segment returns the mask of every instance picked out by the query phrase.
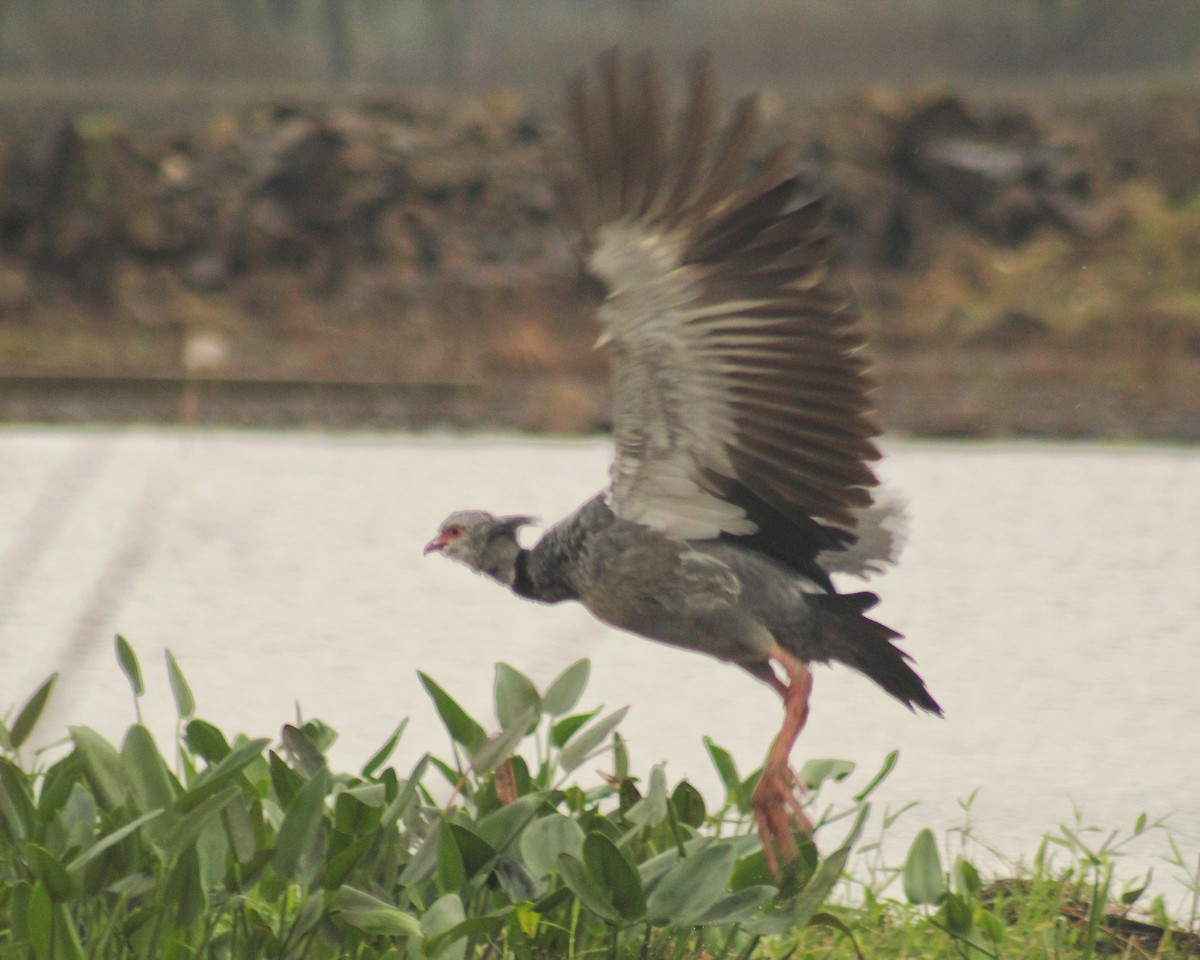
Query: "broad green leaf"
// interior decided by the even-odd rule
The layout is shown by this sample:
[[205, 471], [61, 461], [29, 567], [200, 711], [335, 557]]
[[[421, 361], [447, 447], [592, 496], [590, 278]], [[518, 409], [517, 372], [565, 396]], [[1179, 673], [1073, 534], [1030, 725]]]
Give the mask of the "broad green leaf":
[[680, 861], [666, 873], [654, 887], [647, 901], [647, 913], [652, 922], [661, 922], [673, 926], [690, 926], [720, 899], [726, 888], [736, 855], [732, 843], [718, 841], [689, 857]]
[[560, 853], [558, 872], [566, 886], [575, 896], [582, 906], [609, 923], [619, 924], [624, 920], [613, 906], [607, 891], [598, 884], [581, 861], [568, 853]]
[[71, 899], [78, 893], [78, 885], [61, 862], [45, 848], [35, 843], [26, 843], [24, 847], [28, 862], [40, 884], [44, 887], [53, 902], [59, 902]]
[[249, 863], [258, 853], [258, 837], [255, 826], [261, 822], [261, 801], [256, 797], [250, 800], [244, 794], [239, 801], [233, 801], [222, 810], [222, 819], [228, 841], [235, 856], [240, 864]]
[[112, 745], [98, 734], [86, 727], [70, 727], [69, 732], [82, 761], [85, 772], [98, 801], [107, 809], [112, 809], [124, 803], [131, 786], [126, 775], [121, 757]]
[[975, 924], [993, 945], [999, 946], [1005, 938], [1006, 930], [1004, 923], [996, 914], [981, 907], [976, 909], [974, 917]]
[[271, 783], [276, 800], [281, 807], [286, 808], [290, 805], [295, 795], [305, 782], [301, 776], [293, 770], [287, 764], [273, 749], [268, 755], [269, 770]]
[[967, 860], [960, 855], [956, 860], [953, 873], [956, 890], [965, 897], [978, 897], [982, 890], [982, 880], [976, 868]]
[[270, 741], [264, 738], [258, 738], [241, 744], [214, 767], [210, 767], [198, 776], [195, 781], [180, 799], [179, 806], [183, 811], [197, 805], [241, 775], [245, 768], [256, 760]]
[[339, 887], [340, 917], [351, 926], [368, 934], [425, 937], [420, 920], [394, 906], [347, 885]]
[[809, 791], [816, 791], [824, 781], [829, 780], [836, 782], [842, 781], [854, 771], [856, 765], [850, 761], [835, 759], [811, 759], [804, 764], [798, 775]]
[[189, 686], [178, 664], [169, 648], [166, 652], [166, 658], [169, 681], [175, 703], [178, 716], [184, 719], [192, 717], [195, 711], [195, 701]]
[[935, 839], [930, 829], [923, 829], [915, 838], [907, 857], [904, 868], [904, 886], [905, 894], [910, 903], [917, 905], [936, 905], [941, 902], [948, 892]]
[[773, 885], [754, 885], [721, 897], [700, 915], [693, 920], [692, 924], [698, 926], [721, 925], [743, 922], [752, 916], [775, 897], [778, 891]]
[[515, 726], [519, 718], [528, 716], [527, 726], [522, 735], [532, 732], [540, 717], [541, 699], [534, 684], [524, 674], [507, 664], [502, 662], [496, 664], [495, 671], [494, 693], [497, 718], [503, 730], [508, 731]]
[[584, 833], [573, 818], [558, 813], [554, 813], [535, 820], [521, 833], [519, 843], [520, 853], [526, 865], [535, 877], [541, 878], [557, 872], [559, 864], [558, 857], [560, 853], [567, 853], [577, 858], [582, 856]]
[[[682, 859], [695, 855], [714, 841], [708, 838], [695, 837], [684, 842], [682, 850], [673, 843], [661, 852], [639, 863], [638, 868], [640, 878], [645, 889], [652, 890], [656, 883]], [[737, 841], [733, 839], [721, 842], [735, 844], [735, 851]]]
[[115, 647], [118, 664], [130, 683], [134, 696], [141, 697], [144, 693], [144, 685], [139, 661], [133, 649], [124, 636], [117, 634], [115, 638]]
[[542, 697], [542, 707], [550, 716], [561, 717], [569, 713], [577, 704], [587, 684], [590, 671], [590, 661], [582, 658], [562, 672], [547, 688]]
[[474, 826], [478, 835], [494, 849], [500, 850], [506, 848], [511, 841], [533, 821], [539, 809], [545, 802], [545, 794], [528, 794], [521, 797], [514, 803], [502, 806], [481, 818]]
[[662, 764], [656, 764], [651, 769], [648, 790], [644, 797], [627, 810], [624, 815], [626, 820], [637, 826], [652, 826], [661, 822], [666, 818], [668, 800], [667, 796], [665, 771]]
[[135, 724], [127, 730], [121, 753], [125, 763], [125, 768], [132, 782], [138, 806], [144, 812], [169, 807], [175, 798], [175, 787], [150, 731], [140, 724]]
[[279, 830], [274, 859], [275, 872], [282, 878], [292, 880], [297, 879], [302, 858], [315, 850], [319, 837], [320, 826], [325, 813], [325, 801], [330, 788], [331, 778], [327, 768], [322, 767], [309, 781], [302, 786], [288, 807]]
[[210, 765], [218, 764], [230, 754], [231, 749], [223, 733], [214, 725], [202, 719], [193, 719], [188, 722], [185, 732], [185, 742], [192, 753], [202, 758]]
[[671, 796], [670, 802], [680, 823], [698, 829], [705, 821], [707, 814], [703, 798], [699, 791], [686, 780], [682, 780], [677, 785]]
[[954, 934], [961, 938], [966, 938], [972, 931], [974, 924], [974, 913], [969, 904], [966, 900], [953, 893], [945, 892], [942, 898], [939, 913], [946, 927]]
[[35, 831], [39, 811], [34, 805], [31, 793], [31, 778], [23, 771], [9, 760], [0, 756], [0, 815], [0, 825], [7, 821], [12, 832], [11, 839], [23, 839]]
[[[465, 913], [461, 899], [456, 893], [451, 892], [442, 896], [431, 905], [421, 919], [421, 925], [428, 940], [432, 940], [460, 926], [465, 921]], [[444, 939], [439, 946], [429, 952], [429, 956], [438, 960], [463, 960], [466, 952], [465, 930], [463, 936], [452, 939]]]
[[200, 803], [191, 807], [184, 813], [179, 816], [166, 832], [161, 841], [163, 849], [173, 856], [179, 855], [187, 848], [193, 845], [200, 832], [218, 817], [228, 804], [240, 795], [240, 789], [235, 785], [228, 785], [221, 791], [209, 795]]
[[716, 744], [710, 737], [704, 736], [703, 742], [721, 781], [726, 791], [726, 803], [735, 806], [740, 812], [745, 813], [749, 811], [749, 798], [742, 786], [735, 762], [729, 752]]
[[39, 720], [59, 676], [57, 671], [44, 681], [20, 710], [9, 734], [9, 741], [14, 749], [19, 749], [26, 741]]
[[795, 901], [793, 917], [796, 926], [806, 926], [821, 909], [845, 871], [847, 861], [861, 834], [870, 810], [870, 804], [863, 804], [859, 809], [857, 816], [842, 845], [821, 863]]
[[625, 706], [579, 731], [564, 745], [559, 756], [559, 765], [564, 772], [571, 773], [586, 761], [593, 751], [603, 743], [621, 722], [628, 711], [629, 707]]
[[[74, 784], [78, 783], [84, 773], [78, 751], [72, 751], [49, 768], [45, 773], [38, 798], [38, 812], [43, 822], [49, 822], [67, 800]], [[26, 780], [22, 773], [22, 781]]]
[[639, 875], [612, 840], [600, 833], [591, 833], [585, 839], [583, 845], [583, 861], [589, 874], [601, 889], [607, 892], [607, 898], [623, 920], [632, 922], [640, 919], [646, 914], [647, 904]]
[[65, 829], [65, 840], [71, 847], [86, 848], [94, 842], [94, 828], [101, 812], [93, 792], [85, 781], [77, 780], [73, 784], [58, 816], [59, 822]]
[[555, 747], [560, 748], [580, 729], [599, 713], [599, 708], [589, 712], [568, 716], [556, 722], [551, 726], [550, 737], [551, 744]]
[[106, 835], [65, 866], [69, 873], [77, 873], [89, 863], [96, 859], [147, 823], [159, 817], [165, 812], [159, 808], [143, 815]]
[[791, 904], [747, 923], [747, 929], [755, 933], [765, 935], [775, 935], [808, 925], [819, 912], [843, 874], [854, 845], [858, 840], [870, 810], [869, 804], [864, 804], [859, 809], [857, 817], [841, 847], [819, 864], [804, 888]]
[[282, 745], [292, 763], [293, 768], [297, 768], [303, 777], [310, 778], [326, 765], [326, 759], [316, 743], [301, 729], [291, 724], [284, 724], [281, 733]]
[[52, 957], [51, 950], [54, 909], [54, 905], [49, 892], [43, 883], [38, 882], [33, 885], [29, 899], [26, 923], [34, 950], [34, 955], [39, 959]]
[[320, 877], [320, 885], [326, 889], [334, 889], [342, 884], [365, 854], [378, 840], [377, 834], [364, 834], [357, 837], [330, 859]]
[[364, 779], [371, 779], [375, 773], [387, 760], [395, 749], [408, 723], [407, 717], [402, 720], [388, 739], [371, 757], [362, 768], [361, 775]]
[[384, 785], [379, 783], [367, 783], [337, 792], [334, 804], [334, 825], [336, 830], [350, 836], [355, 836], [372, 832], [378, 827], [384, 803], [386, 799]]
[[381, 825], [386, 828], [394, 826], [405, 813], [408, 807], [417, 798], [417, 789], [430, 761], [429, 755], [425, 754], [419, 759], [393, 801], [386, 807], [381, 816]]
[[19, 880], [14, 882], [9, 881], [8, 891], [9, 942], [30, 942], [32, 938], [29, 926], [29, 912], [30, 902], [33, 886], [29, 880]]
[[456, 845], [461, 855], [466, 876], [470, 878], [485, 867], [494, 862], [497, 851], [477, 833], [464, 824], [452, 822], [448, 824], [449, 831], [454, 837]]
[[207, 892], [202, 881], [200, 859], [196, 846], [192, 844], [183, 848], [168, 876], [164, 891], [165, 902], [175, 907], [176, 936], [180, 936], [191, 929], [208, 911], [208, 901]]
[[484, 728], [468, 715], [444, 689], [424, 673], [418, 672], [420, 682], [433, 701], [436, 709], [447, 731], [453, 740], [472, 752], [479, 748], [487, 738]]
[[506, 728], [496, 735], [489, 738], [471, 753], [471, 766], [478, 777], [491, 771], [511, 755], [518, 745], [528, 734], [537, 721], [536, 706], [530, 705], [522, 713], [518, 714]]
[[468, 878], [463, 858], [453, 831], [444, 822], [439, 833], [437, 851], [436, 880], [438, 890], [445, 893], [461, 890]]
[[764, 852], [760, 848], [746, 856], [739, 858], [731, 874], [729, 888], [733, 891], [775, 882], [767, 863]]

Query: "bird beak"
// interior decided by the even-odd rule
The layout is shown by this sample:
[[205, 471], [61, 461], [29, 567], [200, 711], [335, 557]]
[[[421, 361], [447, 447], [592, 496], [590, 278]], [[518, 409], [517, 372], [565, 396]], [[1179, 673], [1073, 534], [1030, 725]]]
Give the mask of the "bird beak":
[[423, 555], [427, 555], [433, 552], [439, 552], [443, 551], [446, 545], [445, 539], [440, 534], [426, 544], [423, 550]]

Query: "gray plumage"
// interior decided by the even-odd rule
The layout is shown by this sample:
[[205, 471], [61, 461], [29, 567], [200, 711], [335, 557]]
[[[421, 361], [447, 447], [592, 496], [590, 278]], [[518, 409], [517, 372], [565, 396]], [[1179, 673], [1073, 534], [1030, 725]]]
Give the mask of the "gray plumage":
[[[792, 803], [785, 758], [807, 715], [808, 663], [834, 660], [858, 669], [907, 706], [942, 712], [893, 640], [899, 634], [864, 615], [877, 599], [870, 593], [838, 594], [831, 573], [867, 575], [893, 559], [902, 535], [902, 508], [873, 500], [876, 426], [870, 411], [870, 384], [851, 300], [829, 275], [833, 244], [824, 230], [822, 200], [804, 197], [786, 150], [752, 158], [758, 113], [753, 99], [740, 101], [721, 135], [714, 130], [715, 102], [708, 59], [700, 57], [692, 70], [689, 101], [674, 139], [667, 134], [657, 73], [648, 58], [626, 66], [615, 52], [600, 60], [598, 87], [583, 71], [569, 82], [567, 101], [575, 162], [557, 184], [585, 267], [608, 292], [599, 312], [602, 340], [612, 351], [615, 455], [608, 489], [546, 532], [532, 549], [519, 547], [516, 530], [524, 521], [470, 510], [450, 516], [427, 548], [465, 563], [530, 599], [546, 602], [577, 600], [605, 623], [645, 637], [732, 661], [783, 694], [789, 717], [767, 767], [773, 776], [755, 800], [763, 839], [790, 850], [779, 810]], [[772, 663], [786, 669], [788, 683], [777, 678]]]

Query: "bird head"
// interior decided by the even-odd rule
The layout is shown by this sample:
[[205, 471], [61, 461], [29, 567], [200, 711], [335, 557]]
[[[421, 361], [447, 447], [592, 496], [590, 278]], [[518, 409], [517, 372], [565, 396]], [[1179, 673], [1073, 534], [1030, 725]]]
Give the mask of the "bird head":
[[517, 539], [517, 529], [534, 521], [528, 516], [511, 516], [497, 517], [484, 511], [469, 510], [456, 512], [447, 517], [440, 526], [437, 534], [424, 548], [424, 554], [436, 552], [460, 562], [477, 571], [509, 585], [514, 581], [516, 559], [520, 548]]

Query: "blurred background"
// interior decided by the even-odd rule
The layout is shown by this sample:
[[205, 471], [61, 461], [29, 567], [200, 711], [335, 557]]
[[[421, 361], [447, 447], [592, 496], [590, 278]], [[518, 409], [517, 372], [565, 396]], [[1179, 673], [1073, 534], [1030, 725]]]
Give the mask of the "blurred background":
[[5, 0], [0, 5], [0, 419], [478, 426], [576, 432], [605, 426], [605, 358], [590, 351], [592, 293], [581, 281], [544, 172], [558, 154], [561, 81], [610, 44], [655, 51], [667, 75], [678, 78], [697, 45], [712, 47], [726, 97], [762, 90], [770, 141], [793, 139], [815, 190], [828, 193], [845, 269], [874, 337], [886, 425], [912, 435], [1200, 438], [1200, 280], [1200, 7], [1191, 0], [876, 0], [731, 3], [712, 0]]

